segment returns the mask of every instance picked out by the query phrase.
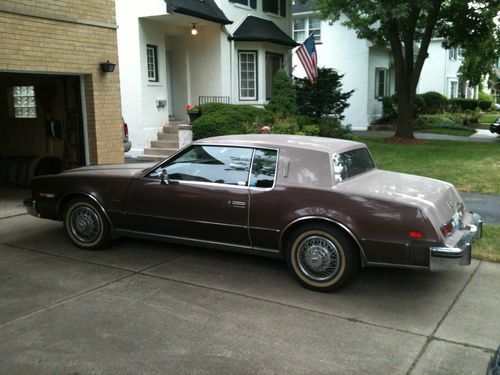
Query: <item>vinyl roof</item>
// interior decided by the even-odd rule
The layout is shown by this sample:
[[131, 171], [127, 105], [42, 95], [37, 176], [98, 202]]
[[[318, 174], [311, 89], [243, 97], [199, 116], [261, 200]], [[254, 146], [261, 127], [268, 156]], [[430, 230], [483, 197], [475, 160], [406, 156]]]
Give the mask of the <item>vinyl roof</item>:
[[195, 142], [197, 144], [215, 144], [237, 146], [276, 148], [295, 148], [312, 150], [316, 150], [320, 152], [343, 152], [355, 148], [366, 147], [363, 143], [333, 138], [290, 135], [266, 134], [247, 134], [243, 135], [233, 135], [213, 137], [200, 140]]

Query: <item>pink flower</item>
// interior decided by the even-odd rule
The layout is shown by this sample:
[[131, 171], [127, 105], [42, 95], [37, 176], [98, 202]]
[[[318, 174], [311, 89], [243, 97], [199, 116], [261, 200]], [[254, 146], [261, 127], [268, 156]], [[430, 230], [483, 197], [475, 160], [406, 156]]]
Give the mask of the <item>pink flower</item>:
[[187, 112], [188, 111], [192, 108], [191, 107], [188, 103], [185, 108]]
[[269, 133], [271, 130], [272, 129], [268, 126], [264, 126], [260, 128], [260, 133]]

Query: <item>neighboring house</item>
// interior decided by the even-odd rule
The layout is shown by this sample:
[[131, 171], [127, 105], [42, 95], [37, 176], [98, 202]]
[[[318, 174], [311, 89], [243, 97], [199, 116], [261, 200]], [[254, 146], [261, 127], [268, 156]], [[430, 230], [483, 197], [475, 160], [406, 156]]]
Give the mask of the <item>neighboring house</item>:
[[290, 66], [290, 49], [297, 45], [291, 37], [291, 4], [289, 0], [152, 0], [132, 2], [127, 0], [117, 0], [118, 43], [120, 67], [122, 108], [125, 120], [129, 124], [130, 136], [133, 147], [130, 153], [135, 156], [141, 153], [157, 135], [164, 125], [171, 121], [188, 119], [185, 108], [187, 104], [194, 105], [206, 101], [219, 101], [238, 104], [264, 105], [270, 96], [274, 74], [282, 65]]
[[449, 98], [477, 98], [478, 92], [478, 88], [469, 86], [459, 78], [459, 71], [462, 61], [462, 57], [460, 52], [460, 48], [457, 47], [446, 49], [442, 46], [442, 39], [436, 38], [431, 41], [428, 50], [428, 57], [424, 64], [417, 89], [417, 93], [421, 94], [430, 91], [438, 92]]
[[118, 63], [114, 1], [96, 0], [83, 1], [71, 0], [66, 1], [46, 0], [34, 1], [14, 0], [2, 0], [0, 4], [0, 110], [0, 182], [8, 173], [10, 182], [21, 183], [14, 175], [16, 170], [26, 178], [31, 160], [47, 158], [61, 162], [64, 169], [89, 164], [123, 162], [123, 129], [120, 104], [119, 75], [117, 70], [111, 73], [103, 73], [100, 63], [108, 61]]
[[[331, 68], [344, 76], [342, 80], [344, 91], [355, 90], [349, 101], [350, 105], [344, 112], [345, 118], [343, 124], [351, 124], [354, 130], [365, 130], [371, 122], [382, 116], [382, 97], [394, 94], [394, 82], [391, 55], [390, 50], [375, 47], [370, 42], [358, 38], [355, 31], [342, 25], [343, 18], [332, 24], [326, 21], [321, 21], [317, 13], [313, 9], [314, 1], [310, 1], [305, 4], [294, 4], [293, 9], [294, 38], [299, 44], [313, 32], [315, 36], [318, 59], [318, 66]], [[305, 77], [305, 73], [296, 53], [293, 57], [293, 75], [297, 77]]]

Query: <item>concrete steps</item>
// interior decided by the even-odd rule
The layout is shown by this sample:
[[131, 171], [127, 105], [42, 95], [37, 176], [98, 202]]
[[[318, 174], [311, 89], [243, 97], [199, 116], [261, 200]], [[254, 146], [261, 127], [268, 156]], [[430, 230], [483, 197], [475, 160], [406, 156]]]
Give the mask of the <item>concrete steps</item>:
[[151, 141], [151, 147], [144, 149], [144, 153], [136, 158], [142, 161], [159, 161], [164, 159], [178, 151], [179, 147], [178, 130], [178, 126], [186, 123], [182, 121], [170, 120], [168, 124], [163, 127], [162, 132], [157, 132], [157, 140]]

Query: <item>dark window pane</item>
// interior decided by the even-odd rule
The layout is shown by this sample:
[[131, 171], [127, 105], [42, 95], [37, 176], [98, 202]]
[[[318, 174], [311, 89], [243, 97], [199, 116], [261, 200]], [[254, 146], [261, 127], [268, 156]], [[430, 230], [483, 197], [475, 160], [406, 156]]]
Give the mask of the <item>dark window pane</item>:
[[250, 185], [253, 187], [270, 188], [273, 186], [275, 177], [277, 157], [277, 150], [259, 150], [261, 149], [255, 151], [252, 169]]
[[225, 147], [209, 146], [194, 146], [179, 156], [163, 165], [150, 174], [150, 178], [160, 178], [162, 169], [166, 169], [170, 180], [190, 181], [231, 184], [229, 185], [247, 186], [252, 150], [248, 148]]
[[374, 168], [376, 167], [370, 154], [366, 148], [361, 148], [333, 155], [333, 165], [335, 181], [339, 182]]

